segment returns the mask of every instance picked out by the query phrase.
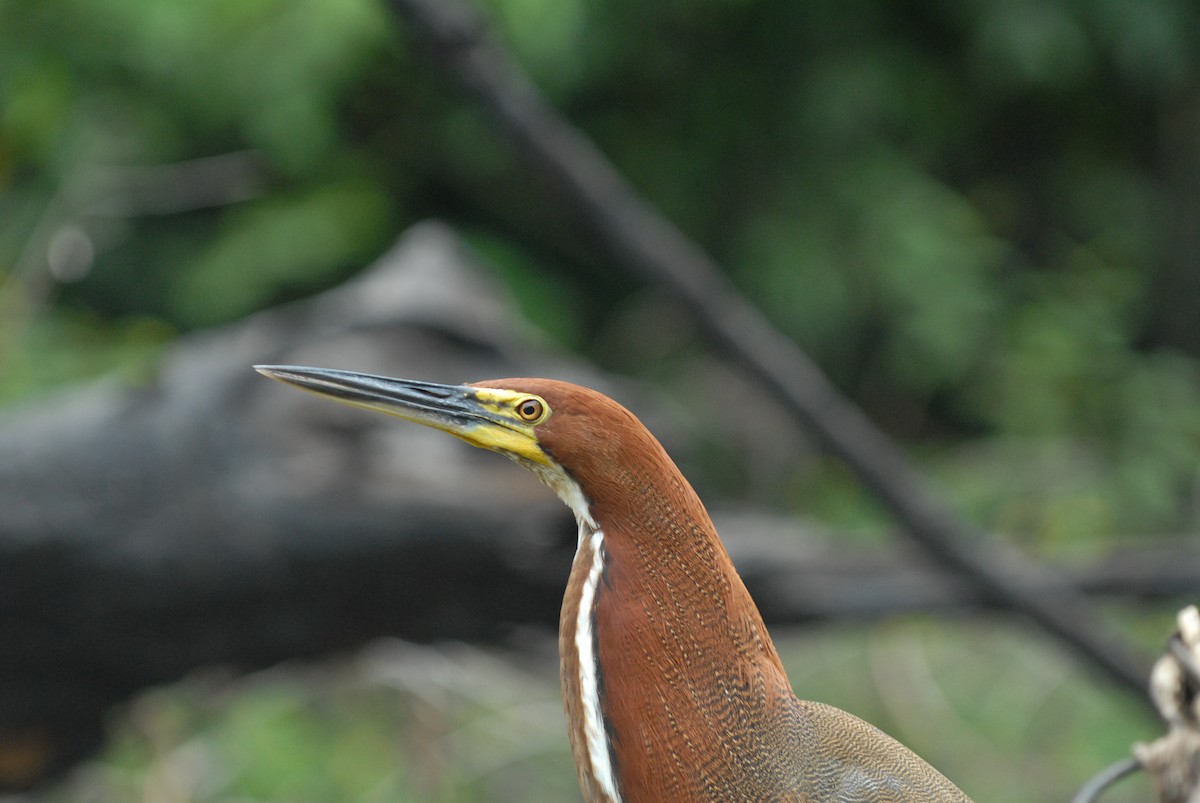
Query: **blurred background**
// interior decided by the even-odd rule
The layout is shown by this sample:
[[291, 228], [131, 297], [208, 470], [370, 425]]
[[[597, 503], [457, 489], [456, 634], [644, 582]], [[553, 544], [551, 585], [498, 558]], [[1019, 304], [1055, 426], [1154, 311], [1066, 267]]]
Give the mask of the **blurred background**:
[[[558, 110], [588, 134], [641, 194], [719, 261], [734, 282], [915, 458], [958, 512], [1042, 560], [1086, 560], [1144, 540], [1194, 542], [1200, 514], [1200, 8], [1185, 0], [675, 0], [488, 0], [480, 4], [519, 62]], [[369, 0], [0, 0], [0, 401], [25, 407], [100, 376], [138, 383], [177, 338], [339, 285], [387, 249], [401, 232], [428, 217], [449, 221], [553, 344], [605, 370], [641, 381], [683, 401], [711, 383], [712, 358], [678, 309], [587, 249], [574, 221], [547, 200], [518, 157], [424, 57], [383, 4]], [[58, 787], [7, 801], [440, 801], [577, 799], [558, 701], [556, 656], [549, 638], [524, 653], [454, 644], [373, 646], [365, 652], [244, 677], [216, 667], [145, 694], [113, 714], [104, 752]], [[798, 693], [851, 709], [910, 743], [981, 802], [1064, 800], [1090, 775], [1157, 731], [1139, 706], [1009, 619], [909, 617], [776, 634]], [[841, 466], [812, 452], [762, 472], [717, 432], [686, 467], [705, 499], [803, 515], [866, 545], [887, 539], [888, 518]], [[1172, 626], [1173, 605], [1106, 602], [1103, 614], [1151, 655]], [[1113, 800], [1144, 800], [1147, 788], [1132, 780]]]

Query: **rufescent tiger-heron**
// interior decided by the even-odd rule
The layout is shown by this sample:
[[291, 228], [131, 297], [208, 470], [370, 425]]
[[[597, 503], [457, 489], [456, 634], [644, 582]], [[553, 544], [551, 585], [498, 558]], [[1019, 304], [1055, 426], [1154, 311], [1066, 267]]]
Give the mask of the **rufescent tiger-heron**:
[[560, 381], [541, 379], [499, 379], [463, 385], [446, 385], [308, 367], [257, 366], [264, 375], [332, 399], [441, 429], [477, 446], [503, 453], [531, 471], [569, 506], [579, 523], [578, 545], [561, 610], [559, 641], [562, 691], [570, 741], [584, 799], [590, 803], [665, 803], [669, 801], [789, 801], [855, 803], [970, 801], [958, 788], [913, 752], [873, 726], [837, 708], [796, 698], [759, 612], [733, 566], [700, 499], [656, 439], [627, 409], [600, 393]]

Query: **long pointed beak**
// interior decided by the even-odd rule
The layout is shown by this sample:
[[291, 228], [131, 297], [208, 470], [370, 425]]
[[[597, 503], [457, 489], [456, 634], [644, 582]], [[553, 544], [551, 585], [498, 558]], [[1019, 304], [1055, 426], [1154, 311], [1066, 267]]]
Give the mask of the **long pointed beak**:
[[348, 404], [378, 411], [459, 434], [463, 430], [482, 421], [494, 420], [476, 399], [476, 389], [465, 385], [446, 385], [412, 380], [398, 379], [339, 370], [307, 367], [256, 365], [255, 370], [268, 377], [316, 394]]
[[466, 385], [447, 385], [413, 380], [399, 379], [339, 370], [308, 367], [257, 365], [254, 370], [268, 377], [339, 402], [384, 413], [445, 431], [479, 447], [501, 452], [514, 457], [545, 464], [549, 460], [540, 447], [532, 427], [512, 415], [511, 407], [503, 404], [505, 400], [520, 394]]

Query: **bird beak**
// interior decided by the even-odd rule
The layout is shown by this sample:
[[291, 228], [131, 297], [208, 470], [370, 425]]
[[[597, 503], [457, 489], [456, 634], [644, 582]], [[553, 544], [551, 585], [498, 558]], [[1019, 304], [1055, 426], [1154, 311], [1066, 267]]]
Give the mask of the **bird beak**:
[[445, 431], [474, 445], [547, 466], [551, 462], [539, 445], [533, 426], [517, 417], [512, 410], [515, 400], [528, 396], [511, 391], [462, 385], [448, 385], [313, 367], [257, 365], [254, 370], [268, 377], [339, 402], [384, 413]]

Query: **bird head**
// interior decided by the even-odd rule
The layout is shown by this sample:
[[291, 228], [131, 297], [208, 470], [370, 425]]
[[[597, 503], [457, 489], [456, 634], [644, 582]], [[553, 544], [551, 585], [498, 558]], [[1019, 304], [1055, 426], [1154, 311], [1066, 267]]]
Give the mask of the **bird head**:
[[444, 431], [476, 446], [504, 454], [527, 468], [560, 496], [581, 522], [596, 528], [590, 502], [580, 486], [602, 476], [611, 484], [614, 466], [634, 467], [650, 458], [657, 466], [665, 461], [672, 473], [678, 473], [656, 440], [626, 408], [597, 392], [557, 380], [522, 378], [491, 380], [461, 385], [449, 385], [320, 368], [263, 365], [254, 367], [263, 375], [339, 402], [384, 413]]

